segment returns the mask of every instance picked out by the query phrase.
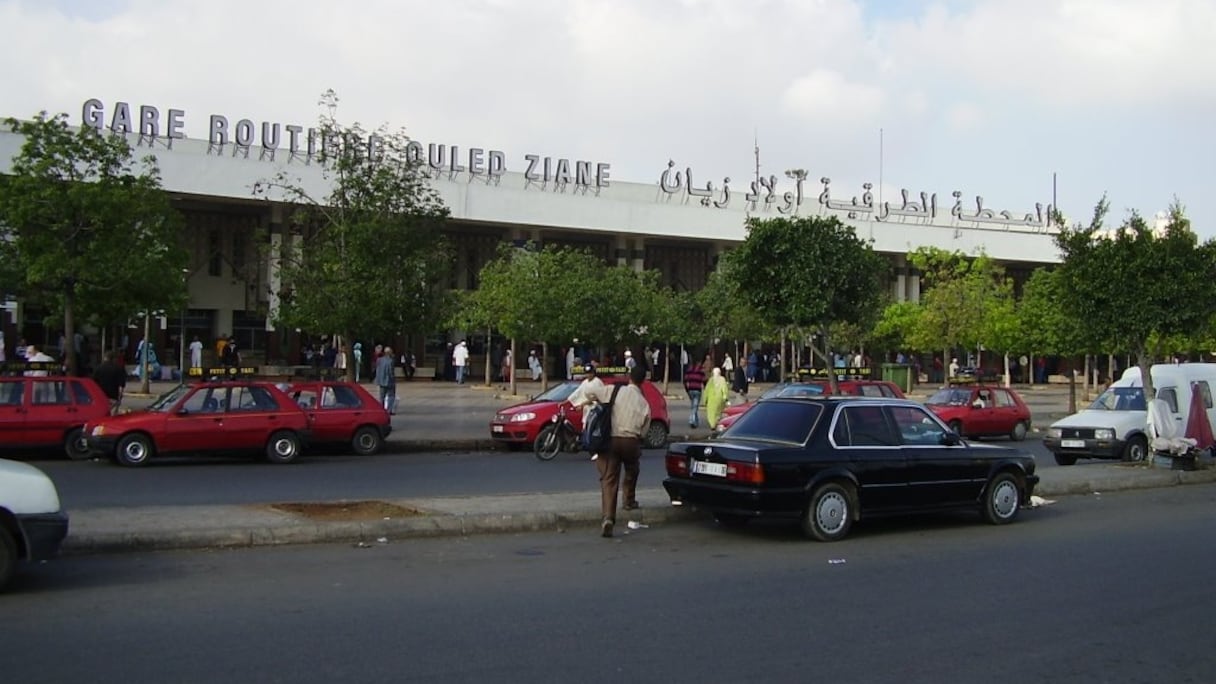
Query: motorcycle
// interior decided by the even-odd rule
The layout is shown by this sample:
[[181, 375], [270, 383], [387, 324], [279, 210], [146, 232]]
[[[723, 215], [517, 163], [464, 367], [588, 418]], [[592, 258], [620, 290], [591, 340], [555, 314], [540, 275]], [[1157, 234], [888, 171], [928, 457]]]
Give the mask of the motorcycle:
[[563, 451], [575, 453], [580, 450], [581, 433], [575, 426], [568, 414], [568, 408], [564, 403], [559, 409], [558, 413], [551, 418], [549, 424], [541, 429], [534, 442], [534, 453], [537, 458], [543, 461], [552, 460], [559, 453]]

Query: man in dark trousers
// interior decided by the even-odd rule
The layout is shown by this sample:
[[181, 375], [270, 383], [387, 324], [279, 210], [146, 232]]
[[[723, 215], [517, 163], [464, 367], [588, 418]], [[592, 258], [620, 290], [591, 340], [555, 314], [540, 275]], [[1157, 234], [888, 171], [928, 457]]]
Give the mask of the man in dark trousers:
[[[602, 537], [612, 537], [616, 516], [618, 491], [624, 500], [623, 508], [627, 510], [636, 509], [639, 505], [636, 499], [636, 488], [640, 470], [641, 441], [648, 429], [651, 417], [649, 405], [640, 388], [646, 377], [646, 370], [640, 365], [631, 370], [629, 384], [621, 388], [612, 400], [611, 446], [607, 455], [598, 459], [596, 463], [600, 478], [603, 521], [601, 527]], [[621, 478], [622, 467], [624, 471], [623, 482]]]
[[690, 409], [689, 426], [695, 428], [699, 426], [699, 410], [706, 379], [705, 372], [699, 363], [694, 362], [684, 373], [684, 386], [691, 404]]
[[110, 414], [116, 414], [121, 404], [126, 385], [127, 375], [125, 368], [117, 361], [118, 356], [116, 352], [112, 351], [106, 353], [103, 361], [94, 372], [93, 378], [110, 401]]

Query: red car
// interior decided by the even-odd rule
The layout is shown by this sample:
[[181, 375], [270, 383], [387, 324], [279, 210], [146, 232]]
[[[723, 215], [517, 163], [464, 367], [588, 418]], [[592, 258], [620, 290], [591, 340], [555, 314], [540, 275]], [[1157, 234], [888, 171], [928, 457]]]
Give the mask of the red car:
[[360, 385], [352, 382], [334, 380], [295, 382], [285, 392], [307, 413], [311, 420], [310, 442], [320, 444], [348, 444], [355, 453], [361, 455], [370, 455], [379, 452], [391, 430], [391, 417], [379, 401]]
[[41, 377], [0, 377], [0, 446], [21, 448], [62, 447], [67, 456], [74, 460], [88, 458], [90, 453], [82, 431], [85, 423], [109, 415], [110, 402], [93, 379], [58, 376]]
[[981, 384], [977, 385], [953, 386], [941, 388], [925, 401], [925, 405], [941, 418], [954, 432], [966, 437], [995, 436], [1008, 436], [1016, 442], [1024, 439], [1031, 425], [1031, 412], [1018, 394], [1012, 389]]
[[[897, 398], [904, 398], [904, 394], [896, 384], [888, 381], [862, 380], [839, 380], [838, 385], [839, 395]], [[778, 396], [784, 397], [829, 395], [829, 383], [825, 380], [816, 380], [809, 382], [794, 382], [777, 384], [762, 393], [757, 400]], [[720, 433], [734, 423], [738, 417], [754, 406], [755, 401], [742, 404], [727, 406], [724, 410], [715, 432]]]
[[[533, 444], [539, 432], [558, 412], [559, 406], [566, 401], [582, 381], [567, 381], [553, 387], [529, 401], [499, 410], [490, 422], [490, 434], [495, 441], [504, 443], [511, 449]], [[643, 441], [643, 447], [658, 448], [666, 445], [670, 424], [666, 401], [661, 391], [649, 379], [640, 386], [650, 407], [651, 419], [649, 430]], [[625, 374], [615, 375], [600, 375], [601, 380], [607, 385], [627, 383], [628, 378]], [[568, 411], [567, 415], [578, 430], [582, 430], [582, 409]]]
[[310, 435], [310, 421], [304, 410], [272, 383], [253, 380], [217, 380], [188, 385], [181, 385], [158, 398], [148, 409], [127, 414], [90, 420], [84, 429], [90, 450], [94, 453], [114, 458], [120, 465], [143, 466], [154, 455], [179, 453], [260, 452], [272, 463], [290, 463], [299, 456]]

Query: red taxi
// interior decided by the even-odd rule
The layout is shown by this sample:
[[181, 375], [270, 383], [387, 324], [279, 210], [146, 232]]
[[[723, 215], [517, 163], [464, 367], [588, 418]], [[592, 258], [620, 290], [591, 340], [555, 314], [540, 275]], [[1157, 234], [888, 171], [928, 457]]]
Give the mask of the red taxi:
[[[864, 380], [838, 380], [839, 394], [847, 396], [861, 396], [895, 398], [904, 398], [904, 394], [896, 384], [888, 381]], [[816, 396], [830, 394], [830, 385], [826, 379], [817, 379], [807, 382], [788, 382], [775, 385], [760, 395], [759, 400], [775, 397], [791, 397]], [[744, 413], [754, 406], [755, 401], [742, 404], [727, 406], [724, 410], [715, 432], [720, 433], [729, 427]]]
[[347, 444], [357, 455], [371, 455], [380, 451], [391, 429], [390, 415], [375, 397], [357, 383], [334, 380], [319, 380], [293, 383], [286, 390], [287, 394], [307, 413], [311, 420], [310, 442], [318, 444]]
[[[45, 448], [62, 447], [66, 455], [73, 460], [88, 458], [90, 453], [81, 431], [85, 423], [108, 415], [110, 408], [109, 400], [93, 379], [50, 375], [39, 377], [0, 377], [0, 445], [6, 448]], [[23, 372], [48, 373], [52, 371], [36, 370]], [[24, 364], [21, 368], [32, 367]]]
[[[527, 402], [500, 409], [490, 422], [491, 437], [513, 449], [533, 444], [540, 430], [547, 425], [580, 384], [582, 380], [573, 380], [558, 384]], [[647, 380], [640, 386], [650, 407], [651, 419], [649, 430], [643, 441], [643, 446], [647, 448], [658, 448], [666, 445], [670, 424], [666, 401], [661, 392], [651, 381]], [[628, 383], [628, 371], [625, 367], [599, 368], [598, 375], [606, 385]], [[575, 409], [567, 412], [575, 428], [582, 431], [582, 409]]]
[[1007, 436], [1016, 442], [1024, 439], [1031, 425], [1031, 412], [1017, 392], [1011, 389], [981, 384], [973, 385], [955, 385], [939, 389], [923, 403], [941, 418], [952, 430], [964, 437]]
[[299, 456], [310, 435], [310, 420], [304, 411], [286, 394], [270, 382], [242, 379], [217, 379], [177, 387], [163, 395], [145, 410], [122, 415], [89, 420], [84, 429], [89, 448], [93, 453], [112, 458], [121, 465], [140, 466], [156, 455], [164, 454], [245, 452], [260, 453], [271, 463], [290, 463]]

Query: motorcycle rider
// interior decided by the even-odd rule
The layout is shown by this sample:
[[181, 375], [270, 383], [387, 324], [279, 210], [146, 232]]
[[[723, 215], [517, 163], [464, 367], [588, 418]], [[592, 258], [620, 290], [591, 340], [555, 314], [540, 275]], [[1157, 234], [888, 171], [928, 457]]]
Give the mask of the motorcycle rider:
[[[594, 364], [589, 363], [583, 366], [584, 378], [582, 382], [570, 396], [568, 400], [572, 407], [577, 408], [590, 405], [589, 409], [583, 412], [583, 432], [581, 436], [581, 443], [585, 448], [589, 443], [589, 431], [591, 411], [597, 410], [598, 405], [607, 401], [609, 392], [602, 380], [598, 377], [596, 368]], [[598, 458], [598, 454], [592, 454], [591, 460]]]

